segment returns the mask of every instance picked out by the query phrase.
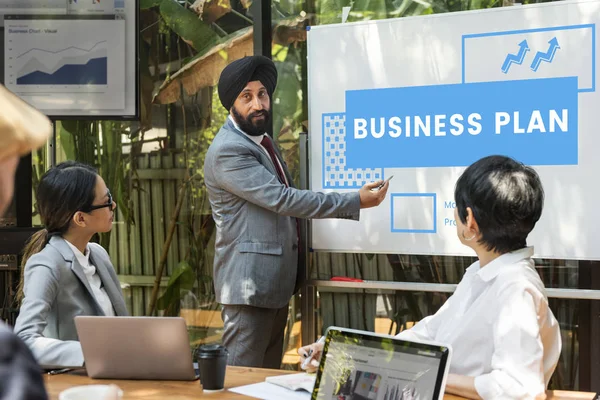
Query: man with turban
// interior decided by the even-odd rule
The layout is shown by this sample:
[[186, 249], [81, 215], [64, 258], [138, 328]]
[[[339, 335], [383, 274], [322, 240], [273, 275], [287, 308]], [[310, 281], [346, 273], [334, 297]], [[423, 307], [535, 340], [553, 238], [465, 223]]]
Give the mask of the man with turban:
[[376, 190], [381, 181], [368, 184], [355, 193], [320, 193], [293, 188], [292, 178], [282, 157], [266, 130], [271, 114], [271, 99], [277, 83], [277, 71], [272, 61], [264, 56], [251, 56], [234, 61], [223, 70], [218, 83], [218, 93], [222, 104], [229, 112], [228, 119], [216, 136], [207, 152], [204, 166], [205, 180], [216, 228], [216, 237], [214, 267], [214, 282], [217, 299], [223, 306], [222, 316], [224, 324], [223, 343], [229, 351], [229, 365], [271, 368], [280, 368], [282, 356], [284, 331], [288, 314], [288, 303], [304, 277], [298, 274], [298, 257], [299, 239], [296, 218], [338, 218], [358, 220], [360, 209], [379, 205], [385, 197], [388, 187], [387, 182], [380, 190]]

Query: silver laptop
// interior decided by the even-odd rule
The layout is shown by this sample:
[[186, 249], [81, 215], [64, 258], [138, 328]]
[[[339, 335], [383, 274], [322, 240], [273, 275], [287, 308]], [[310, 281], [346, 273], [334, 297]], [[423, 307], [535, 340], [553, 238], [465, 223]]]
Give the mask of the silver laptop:
[[450, 363], [451, 347], [433, 343], [420, 343], [398, 339], [392, 336], [336, 327], [329, 327], [311, 399], [340, 399], [353, 400], [382, 399], [423, 399], [442, 400]]
[[197, 378], [194, 368], [188, 334], [184, 318], [175, 317], [123, 317], [79, 316], [74, 320], [83, 352], [87, 375], [92, 378], [167, 380], [193, 380]]

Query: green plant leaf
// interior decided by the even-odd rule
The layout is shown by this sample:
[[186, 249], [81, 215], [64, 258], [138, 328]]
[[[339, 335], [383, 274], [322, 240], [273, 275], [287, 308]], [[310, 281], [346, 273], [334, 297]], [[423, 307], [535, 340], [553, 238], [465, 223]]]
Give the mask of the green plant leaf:
[[190, 264], [186, 261], [182, 261], [174, 270], [167, 284], [167, 288], [161, 297], [157, 301], [157, 308], [160, 310], [165, 310], [170, 309], [181, 300], [181, 291], [188, 291], [192, 289], [196, 278], [196, 276]]
[[162, 0], [140, 0], [139, 6], [141, 11], [142, 10], [143, 10], [158, 6], [164, 1]]
[[160, 4], [160, 13], [166, 25], [197, 51], [200, 51], [205, 48], [213, 45], [219, 40], [219, 36], [212, 30], [208, 24], [203, 21], [193, 12], [185, 8], [174, 0], [163, 0]]
[[[74, 140], [72, 132], [76, 131], [76, 121], [62, 121], [57, 123], [58, 130], [58, 134], [61, 147], [65, 153], [66, 159], [72, 160], [76, 157]], [[75, 124], [72, 123], [75, 122]]]
[[[352, 5], [351, 13], [354, 12], [361, 16], [358, 20], [368, 20], [383, 19], [387, 18], [388, 7], [385, 0], [356, 0]], [[353, 21], [352, 17], [353, 16], [349, 17], [349, 21]]]
[[290, 117], [294, 116], [297, 112], [302, 110], [302, 99], [299, 94], [301, 91], [301, 82], [295, 67], [300, 64], [293, 49], [286, 52], [286, 59], [281, 62], [276, 62], [279, 78], [276, 90], [273, 96], [274, 108], [276, 111], [273, 115], [273, 132], [276, 132], [278, 142], [281, 138], [280, 133], [285, 124], [294, 124]]

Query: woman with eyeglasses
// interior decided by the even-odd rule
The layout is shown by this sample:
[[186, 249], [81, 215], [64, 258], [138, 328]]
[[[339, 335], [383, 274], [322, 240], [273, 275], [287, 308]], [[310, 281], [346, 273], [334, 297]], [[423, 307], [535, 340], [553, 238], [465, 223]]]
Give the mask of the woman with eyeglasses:
[[94, 234], [111, 231], [116, 205], [104, 181], [91, 166], [69, 160], [52, 168], [42, 178], [38, 187], [36, 201], [44, 229], [33, 235], [24, 250], [21, 281], [17, 296], [21, 303], [20, 312], [15, 325], [15, 332], [29, 346], [37, 360], [43, 366], [83, 366], [84, 360], [74, 321], [75, 316], [117, 316], [128, 315], [118, 279], [108, 254], [99, 244], [89, 243]]

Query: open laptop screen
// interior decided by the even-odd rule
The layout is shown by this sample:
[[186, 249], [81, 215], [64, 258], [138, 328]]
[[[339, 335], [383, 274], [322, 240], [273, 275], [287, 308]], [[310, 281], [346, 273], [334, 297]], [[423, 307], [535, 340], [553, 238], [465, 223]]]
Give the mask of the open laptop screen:
[[443, 392], [446, 371], [449, 364], [450, 351], [449, 347], [404, 341], [390, 336], [377, 335], [372, 333], [332, 327], [328, 331], [312, 397], [312, 399], [355, 400], [438, 399]]

